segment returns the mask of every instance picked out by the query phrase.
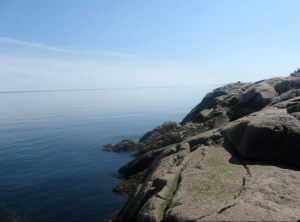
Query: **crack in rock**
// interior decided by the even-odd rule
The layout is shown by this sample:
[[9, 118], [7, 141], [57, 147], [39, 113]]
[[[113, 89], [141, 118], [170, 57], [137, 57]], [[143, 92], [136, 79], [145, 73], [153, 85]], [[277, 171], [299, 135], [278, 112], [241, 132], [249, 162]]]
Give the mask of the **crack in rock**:
[[223, 208], [216, 213], [221, 214], [225, 211], [236, 205], [237, 203], [230, 205]]
[[[180, 172], [179, 173], [178, 179], [177, 182], [176, 187], [172, 195], [173, 198], [175, 194], [178, 189], [182, 179], [181, 177], [181, 173], [185, 170], [188, 164], [191, 160], [192, 159], [190, 156], [190, 158], [183, 166]], [[163, 216], [163, 220], [161, 221], [164, 221], [164, 217], [166, 213], [170, 206], [169, 205], [171, 202], [172, 198], [170, 198], [168, 203], [164, 211]]]
[[241, 161], [243, 160], [240, 160], [242, 165], [245, 169], [247, 173], [248, 176], [251, 177], [251, 173], [249, 167], [245, 164]]
[[245, 187], [246, 179], [245, 177], [242, 177], [242, 187], [239, 192], [234, 198], [235, 199], [237, 199], [241, 194], [244, 189], [245, 191]]
[[242, 159], [239, 154], [237, 150], [234, 147], [229, 141], [226, 136], [224, 137], [225, 139], [232, 151], [232, 155], [233, 153], [234, 155], [238, 160], [239, 158], [239, 160], [241, 164], [244, 168], [245, 169], [248, 176], [251, 177], [251, 173], [249, 167], [245, 164], [243, 163]]
[[201, 220], [207, 216], [202, 216], [198, 218], [197, 217], [194, 221], [193, 219], [193, 222], [197, 222]]

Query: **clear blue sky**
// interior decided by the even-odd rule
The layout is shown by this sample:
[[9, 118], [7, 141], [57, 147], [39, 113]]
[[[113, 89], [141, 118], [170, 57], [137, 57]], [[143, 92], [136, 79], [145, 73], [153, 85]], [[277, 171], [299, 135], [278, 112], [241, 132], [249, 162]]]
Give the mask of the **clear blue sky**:
[[187, 1], [179, 0], [117, 1], [105, 0], [0, 0], [0, 91], [15, 90], [36, 90], [93, 88], [144, 87], [216, 85], [237, 81], [254, 81], [275, 76], [286, 76], [300, 66], [300, 1], [296, 0], [191, 0]]

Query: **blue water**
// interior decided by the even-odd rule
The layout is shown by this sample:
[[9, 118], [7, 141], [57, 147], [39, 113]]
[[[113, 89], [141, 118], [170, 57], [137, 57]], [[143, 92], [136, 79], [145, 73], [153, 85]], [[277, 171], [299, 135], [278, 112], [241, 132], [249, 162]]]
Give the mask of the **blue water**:
[[181, 121], [184, 117], [213, 87], [184, 87], [180, 88], [126, 89], [112, 90], [43, 92], [19, 93], [8, 93], [0, 94], [0, 207], [4, 207], [24, 220], [31, 221], [98, 221], [106, 219], [121, 208], [126, 201], [124, 197], [111, 191], [121, 180], [113, 177], [120, 167], [132, 159], [129, 153], [111, 153], [102, 151], [103, 145], [118, 142], [123, 139], [130, 138], [137, 140], [146, 132], [168, 120]]

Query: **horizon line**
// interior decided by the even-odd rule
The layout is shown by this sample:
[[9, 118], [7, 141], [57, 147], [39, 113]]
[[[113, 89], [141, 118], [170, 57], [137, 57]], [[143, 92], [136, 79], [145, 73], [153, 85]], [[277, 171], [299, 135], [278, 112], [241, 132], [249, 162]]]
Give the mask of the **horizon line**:
[[36, 93], [55, 92], [60, 92], [79, 91], [92, 91], [111, 90], [115, 90], [134, 89], [146, 89], [165, 88], [181, 88], [198, 87], [202, 87], [217, 86], [221, 86], [224, 84], [219, 84], [221, 85], [213, 85], [189, 86], [169, 86], [151, 87], [135, 87], [121, 88], [123, 87], [117, 88], [108, 88], [90, 89], [65, 89], [43, 90], [22, 90], [4, 91], [0, 91], [0, 94], [17, 93]]

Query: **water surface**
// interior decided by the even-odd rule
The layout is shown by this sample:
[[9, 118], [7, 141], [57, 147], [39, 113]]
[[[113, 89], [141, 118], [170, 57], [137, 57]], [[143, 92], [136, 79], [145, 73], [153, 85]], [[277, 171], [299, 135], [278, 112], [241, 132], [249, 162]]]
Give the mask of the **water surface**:
[[78, 91], [0, 93], [0, 206], [4, 207], [17, 214], [22, 220], [33, 221], [95, 221], [104, 220], [121, 208], [126, 201], [125, 197], [110, 191], [122, 180], [112, 177], [120, 167], [132, 159], [129, 153], [114, 153], [101, 151], [104, 144], [118, 142], [123, 139], [130, 138], [137, 140], [146, 132], [168, 120], [181, 121], [184, 117], [213, 87], [183, 87], [179, 88], [122, 89], [108, 90]]

